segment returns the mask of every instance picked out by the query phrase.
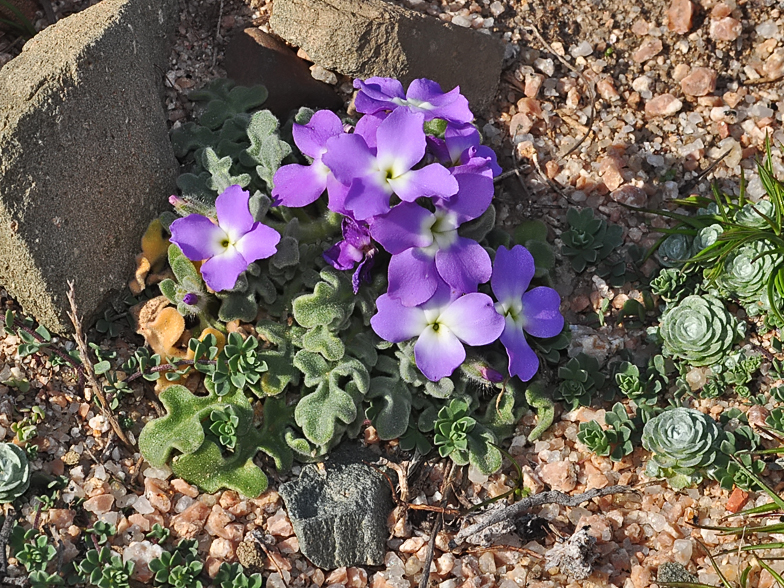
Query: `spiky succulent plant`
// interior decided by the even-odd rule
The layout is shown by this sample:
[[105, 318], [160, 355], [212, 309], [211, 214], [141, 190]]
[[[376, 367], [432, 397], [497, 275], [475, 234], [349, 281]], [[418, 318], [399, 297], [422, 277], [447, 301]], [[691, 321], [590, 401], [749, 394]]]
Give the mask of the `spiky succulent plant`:
[[700, 482], [704, 468], [711, 466], [716, 459], [723, 436], [723, 433], [714, 419], [694, 409], [679, 407], [664, 412], [648, 421], [644, 427], [642, 435], [642, 444], [652, 455], [646, 466], [646, 474], [652, 477], [666, 477], [673, 488], [684, 488]]
[[663, 268], [655, 278], [651, 280], [650, 284], [651, 292], [659, 297], [663, 300], [668, 303], [676, 302], [687, 295], [691, 285], [692, 280], [689, 274], [680, 269], [674, 268]]
[[562, 253], [571, 259], [572, 266], [575, 271], [580, 273], [589, 265], [604, 259], [622, 244], [622, 227], [615, 225], [609, 225], [603, 219], [595, 218], [593, 209], [587, 208], [580, 211], [572, 208], [567, 211], [566, 217], [570, 228], [560, 235], [563, 242]]
[[742, 334], [742, 328], [737, 321], [725, 308], [721, 300], [711, 295], [689, 295], [677, 306], [667, 309], [662, 316], [658, 332], [663, 341], [664, 354], [683, 359], [696, 366], [710, 365], [720, 360], [732, 347], [735, 342]]
[[6, 503], [11, 502], [20, 496], [28, 489], [30, 482], [30, 465], [24, 450], [17, 446], [9, 443], [0, 443], [0, 503]]
[[555, 396], [557, 400], [562, 400], [572, 411], [581, 405], [589, 405], [594, 392], [600, 389], [604, 383], [606, 375], [599, 371], [600, 367], [597, 359], [584, 353], [579, 353], [576, 357], [572, 358], [564, 365], [558, 368], [558, 376], [562, 381], [556, 390]]
[[721, 272], [716, 280], [716, 285], [722, 296], [736, 298], [746, 307], [749, 314], [756, 315], [762, 311], [770, 309], [770, 303], [768, 299], [767, 284], [771, 274], [784, 258], [768, 240], [759, 240], [742, 245], [730, 253], [724, 261]]

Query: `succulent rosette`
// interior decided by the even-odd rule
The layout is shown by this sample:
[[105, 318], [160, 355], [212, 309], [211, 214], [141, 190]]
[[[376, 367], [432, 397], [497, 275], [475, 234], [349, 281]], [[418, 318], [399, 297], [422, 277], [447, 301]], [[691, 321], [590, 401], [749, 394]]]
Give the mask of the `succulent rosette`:
[[736, 298], [745, 306], [750, 306], [750, 314], [758, 314], [759, 310], [770, 309], [767, 291], [767, 284], [770, 276], [777, 265], [781, 263], [784, 259], [780, 253], [775, 252], [775, 248], [767, 239], [748, 243], [737, 248], [728, 255], [723, 264], [721, 273], [715, 283], [722, 295]]
[[30, 484], [30, 466], [25, 451], [18, 446], [8, 443], [0, 443], [0, 504], [11, 502], [26, 492]]
[[657, 251], [657, 256], [662, 265], [666, 267], [676, 267], [681, 265], [692, 256], [692, 244], [693, 238], [689, 235], [678, 233], [673, 233], [662, 242]]
[[659, 334], [663, 341], [664, 354], [683, 359], [695, 366], [710, 365], [720, 360], [742, 334], [738, 322], [725, 308], [721, 300], [711, 295], [690, 295], [683, 299], [678, 305], [666, 310], [662, 316], [659, 328]]
[[722, 226], [718, 224], [712, 224], [701, 229], [695, 237], [692, 246], [694, 254], [695, 254], [716, 243], [723, 230]]
[[646, 468], [647, 475], [654, 477], [666, 477], [673, 488], [682, 488], [700, 482], [702, 478], [701, 470], [712, 465], [716, 459], [723, 434], [714, 419], [694, 409], [679, 407], [664, 412], [648, 421], [643, 429], [642, 438], [643, 447], [652, 454]]
[[772, 202], [768, 200], [761, 200], [755, 203], [748, 203], [735, 213], [735, 222], [746, 227], [752, 228], [765, 229], [771, 228], [770, 227], [765, 217], [775, 219], [775, 208]]

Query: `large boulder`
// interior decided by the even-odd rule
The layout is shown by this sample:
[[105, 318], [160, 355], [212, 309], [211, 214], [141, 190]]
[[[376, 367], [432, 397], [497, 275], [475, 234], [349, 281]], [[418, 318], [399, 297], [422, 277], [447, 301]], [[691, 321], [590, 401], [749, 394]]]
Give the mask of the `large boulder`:
[[178, 0], [105, 0], [46, 29], [26, 44], [21, 54], [0, 70], [0, 282], [25, 309], [51, 330], [62, 333], [71, 329], [66, 313], [67, 280], [73, 280], [79, 309], [89, 322], [113, 290], [122, 289], [132, 271], [134, 255], [139, 248], [141, 235], [174, 190], [178, 167], [169, 141], [162, 99], [162, 79], [168, 65], [171, 37], [178, 19]]
[[303, 49], [314, 62], [328, 69], [350, 76], [364, 78], [375, 76], [394, 77], [406, 84], [417, 78], [427, 78], [437, 81], [445, 92], [459, 85], [475, 112], [485, 110], [494, 100], [500, 77], [504, 52], [503, 43], [494, 37], [444, 22], [432, 17], [380, 0], [275, 0], [270, 21], [271, 28], [288, 42]]

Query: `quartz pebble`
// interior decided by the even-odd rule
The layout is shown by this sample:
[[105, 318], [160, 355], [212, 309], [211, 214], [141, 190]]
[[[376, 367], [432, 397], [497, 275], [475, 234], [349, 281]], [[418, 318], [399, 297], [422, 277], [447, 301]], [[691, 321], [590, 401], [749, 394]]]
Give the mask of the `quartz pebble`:
[[153, 578], [153, 574], [149, 568], [149, 563], [154, 559], [161, 557], [163, 550], [162, 546], [157, 544], [153, 544], [149, 541], [145, 540], [140, 542], [133, 542], [123, 549], [122, 555], [122, 559], [124, 563], [131, 561], [135, 564], [132, 579], [145, 583], [149, 582]]
[[674, 115], [681, 110], [683, 103], [669, 92], [661, 95], [657, 96], [650, 100], [645, 105], [645, 112], [648, 117], [666, 117]]
[[667, 12], [667, 25], [669, 30], [677, 33], [684, 34], [689, 32], [693, 25], [693, 21], [696, 11], [696, 6], [689, 0], [672, 0]]
[[632, 55], [633, 60], [638, 63], [643, 63], [651, 59], [657, 55], [662, 51], [663, 47], [662, 41], [657, 38], [648, 38], [640, 46]]
[[107, 513], [112, 507], [115, 501], [114, 495], [109, 494], [105, 494], [88, 498], [83, 504], [84, 509], [95, 514]]
[[720, 19], [711, 19], [710, 24], [709, 33], [711, 38], [718, 41], [734, 41], [739, 37], [742, 31], [742, 24], [736, 19], [728, 16]]
[[140, 514], [144, 515], [153, 513], [155, 510], [152, 506], [147, 498], [143, 496], [139, 496], [133, 504], [133, 508]]
[[716, 88], [717, 76], [717, 72], [710, 68], [702, 67], [696, 67], [691, 70], [691, 72], [680, 81], [681, 88], [684, 93], [689, 96], [704, 96], [713, 92]]
[[538, 472], [543, 482], [548, 485], [553, 489], [563, 492], [570, 492], [576, 487], [577, 479], [574, 466], [571, 462], [563, 461], [552, 461], [554, 462], [543, 464]]

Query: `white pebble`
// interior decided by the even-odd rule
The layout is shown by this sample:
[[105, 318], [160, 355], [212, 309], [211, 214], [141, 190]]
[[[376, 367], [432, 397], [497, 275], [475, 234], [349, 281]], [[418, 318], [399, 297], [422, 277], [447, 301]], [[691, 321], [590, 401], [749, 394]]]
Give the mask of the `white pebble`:
[[144, 515], [153, 513], [155, 510], [151, 505], [149, 501], [146, 497], [139, 496], [133, 504], [133, 508], [140, 514]]
[[162, 468], [149, 468], [143, 471], [143, 476], [146, 478], [165, 480], [171, 475], [171, 471], [166, 465]]
[[776, 23], [771, 20], [767, 20], [757, 25], [755, 29], [757, 34], [762, 37], [766, 39], [775, 37], [778, 33], [778, 27]]
[[134, 494], [127, 494], [117, 498], [116, 503], [117, 507], [121, 509], [126, 507], [131, 506], [135, 503], [138, 497]]
[[174, 504], [174, 509], [176, 513], [180, 513], [184, 511], [195, 502], [195, 499], [188, 496], [183, 496]]
[[496, 1], [492, 2], [489, 7], [490, 11], [494, 17], [497, 17], [505, 11], [504, 5], [500, 2], [496, 0]]
[[693, 550], [693, 544], [691, 539], [678, 539], [673, 542], [672, 550], [675, 561], [685, 566], [690, 562]]
[[554, 61], [548, 58], [548, 59], [539, 58], [534, 61], [533, 65], [536, 69], [548, 76], [552, 76], [555, 72], [555, 68]]
[[593, 53], [593, 48], [591, 44], [587, 41], [584, 40], [575, 46], [572, 46], [569, 51], [572, 56], [576, 58], [579, 57], [587, 57]]
[[463, 16], [459, 15], [453, 16], [451, 21], [453, 25], [459, 26], [465, 28], [471, 28], [471, 20]]

